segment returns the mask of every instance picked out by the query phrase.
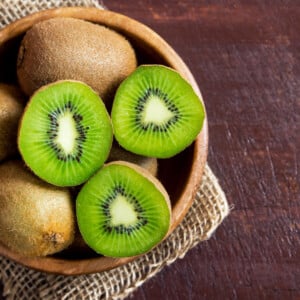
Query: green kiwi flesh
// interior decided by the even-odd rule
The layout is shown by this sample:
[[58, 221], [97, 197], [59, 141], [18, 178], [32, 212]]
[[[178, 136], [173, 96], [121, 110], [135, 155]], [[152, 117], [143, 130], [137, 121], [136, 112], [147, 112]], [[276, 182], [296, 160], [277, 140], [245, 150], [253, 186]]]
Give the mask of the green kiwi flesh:
[[0, 165], [0, 242], [10, 249], [25, 256], [45, 256], [59, 252], [66, 248], [73, 242], [75, 227], [75, 216], [74, 209], [70, 193], [67, 188], [60, 188], [49, 184], [41, 180], [28, 170], [21, 161], [14, 160], [5, 162]]
[[38, 88], [46, 84], [60, 80], [70, 79], [82, 81], [89, 85], [98, 93], [104, 102], [110, 101], [118, 85], [136, 68], [137, 64], [135, 52], [130, 43], [124, 36], [109, 28], [83, 20], [72, 18], [63, 18], [59, 17], [49, 19], [35, 24], [26, 33], [23, 39], [20, 47], [18, 56], [17, 73], [19, 82], [21, 87], [27, 95], [31, 95]]
[[179, 73], [172, 69], [161, 65], [143, 65], [139, 67], [122, 82], [117, 91], [113, 103], [111, 115], [116, 139], [121, 146], [127, 150], [137, 154], [151, 157], [164, 158], [172, 157], [182, 151], [194, 141], [201, 130], [205, 116], [205, 111], [201, 100], [192, 87]]
[[23, 100], [23, 96], [20, 91], [16, 86], [0, 83], [0, 161], [4, 160], [11, 157], [17, 153], [17, 138], [18, 124], [24, 109]]
[[110, 119], [104, 104], [96, 93], [88, 86], [82, 82], [65, 80], [67, 81], [59, 81], [40, 88], [31, 98], [27, 105], [19, 126], [18, 145], [21, 154], [25, 162], [32, 171], [43, 180], [57, 186], [73, 186], [81, 184], [87, 180], [97, 169], [101, 167], [108, 157], [112, 142], [113, 133]]
[[169, 196], [160, 182], [145, 169], [128, 162], [117, 161], [107, 164], [94, 175], [83, 187], [79, 193], [76, 202], [76, 212], [79, 229], [86, 243], [96, 252], [105, 256], [114, 257], [126, 257], [135, 256], [147, 252], [160, 242], [166, 235], [170, 227], [171, 211]]

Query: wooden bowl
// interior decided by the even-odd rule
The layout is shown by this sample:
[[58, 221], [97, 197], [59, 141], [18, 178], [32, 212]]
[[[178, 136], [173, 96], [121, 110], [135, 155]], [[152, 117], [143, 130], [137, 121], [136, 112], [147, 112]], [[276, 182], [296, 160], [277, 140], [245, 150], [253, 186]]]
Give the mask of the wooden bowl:
[[[17, 83], [16, 70], [16, 59], [20, 42], [26, 31], [33, 25], [43, 20], [55, 17], [72, 17], [89, 21], [109, 27], [126, 36], [136, 50], [139, 63], [164, 64], [177, 70], [189, 81], [198, 95], [201, 96], [199, 89], [189, 69], [175, 51], [156, 33], [146, 26], [126, 16], [110, 11], [93, 8], [80, 8], [62, 8], [42, 11], [16, 21], [0, 31], [0, 82]], [[207, 121], [205, 120], [203, 128], [194, 143], [180, 154], [172, 158], [159, 161], [159, 170], [158, 177], [162, 182], [170, 195], [172, 206], [172, 223], [168, 235], [175, 229], [185, 216], [193, 201], [201, 180], [207, 157], [208, 137]], [[54, 273], [71, 275], [93, 273], [111, 269], [135, 259], [135, 257], [117, 259], [100, 256], [90, 251], [82, 253], [74, 247], [55, 256], [31, 258], [22, 256], [0, 245], [0, 254], [28, 267], [42, 271]]]

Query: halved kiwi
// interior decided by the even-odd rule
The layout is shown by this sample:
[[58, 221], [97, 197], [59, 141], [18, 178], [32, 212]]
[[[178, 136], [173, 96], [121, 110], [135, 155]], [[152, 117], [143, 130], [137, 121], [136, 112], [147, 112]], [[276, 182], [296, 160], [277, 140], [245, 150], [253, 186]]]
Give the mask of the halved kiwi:
[[170, 201], [167, 192], [159, 181], [146, 170], [134, 164], [122, 161], [118, 161], [107, 164], [96, 173], [83, 187], [79, 193], [76, 202], [76, 212], [79, 229], [86, 243], [96, 252], [103, 255], [113, 257], [126, 257], [138, 255], [146, 252], [152, 248], [162, 240], [166, 235], [170, 226], [171, 210]]
[[20, 152], [24, 160], [29, 167], [37, 176], [50, 183], [59, 186], [73, 186], [81, 184], [87, 180], [105, 161], [108, 157], [112, 142], [112, 128], [110, 119], [104, 104], [96, 93], [88, 86], [82, 82], [66, 80], [53, 83], [43, 87], [34, 94], [26, 107], [19, 127], [18, 144]]
[[201, 130], [205, 116], [204, 106], [190, 84], [177, 72], [170, 68], [160, 65], [145, 65], [139, 67], [121, 83], [116, 93], [113, 104], [111, 115], [116, 139], [122, 147], [134, 153], [146, 156], [161, 158], [167, 158], [175, 155], [183, 150], [193, 142]]

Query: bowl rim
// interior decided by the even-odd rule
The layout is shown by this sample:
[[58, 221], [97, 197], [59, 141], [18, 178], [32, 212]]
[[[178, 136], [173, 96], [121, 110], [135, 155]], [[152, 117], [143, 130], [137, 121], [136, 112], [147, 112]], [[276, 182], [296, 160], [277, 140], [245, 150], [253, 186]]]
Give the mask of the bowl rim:
[[[127, 16], [113, 11], [96, 8], [86, 7], [64, 7], [44, 10], [34, 13], [15, 21], [3, 28], [0, 32], [0, 46], [2, 46], [5, 42], [22, 34], [34, 24], [43, 20], [56, 17], [71, 17], [81, 19], [106, 26], [116, 30], [130, 39], [131, 37], [141, 42], [150, 47], [153, 51], [157, 51], [169, 66], [177, 70], [192, 86], [205, 107], [200, 90], [190, 70], [181, 58], [169, 44], [158, 34], [153, 30], [139, 21]], [[127, 263], [141, 256], [122, 258], [101, 257], [77, 259], [67, 259], [52, 257], [25, 257], [8, 249], [4, 245], [0, 244], [0, 254], [24, 266], [40, 271], [51, 273], [66, 275], [76, 275], [100, 272], [112, 269]], [[171, 226], [166, 238], [170, 235], [183, 219], [193, 202], [202, 178], [207, 158], [208, 148], [208, 132], [207, 115], [205, 110], [205, 116], [203, 127], [193, 144], [194, 150], [192, 164], [187, 183], [176, 204], [172, 208], [172, 221]]]

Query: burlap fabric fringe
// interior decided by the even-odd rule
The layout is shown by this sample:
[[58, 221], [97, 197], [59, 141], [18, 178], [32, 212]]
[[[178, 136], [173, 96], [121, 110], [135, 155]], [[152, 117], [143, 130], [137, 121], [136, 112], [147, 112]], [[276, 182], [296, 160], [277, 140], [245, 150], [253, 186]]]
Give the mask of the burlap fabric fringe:
[[[4, 287], [4, 296], [8, 299], [20, 299], [24, 300], [45, 299], [123, 299], [166, 266], [171, 264], [179, 258], [183, 258], [187, 252], [201, 241], [208, 239], [223, 220], [230, 213], [226, 198], [216, 178], [208, 166], [206, 166], [201, 186], [200, 186], [194, 202], [183, 221], [169, 237], [163, 243], [147, 254], [128, 264], [109, 271], [89, 275], [73, 276], [59, 276], [31, 270], [0, 256], [0, 279]], [[0, 24], [1, 28], [13, 21], [26, 15], [41, 10], [61, 6], [91, 6], [102, 8], [98, 1], [94, 0], [22, 0], [0, 0]]]

